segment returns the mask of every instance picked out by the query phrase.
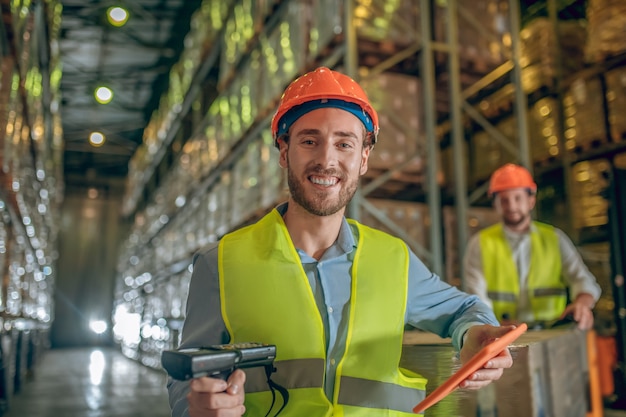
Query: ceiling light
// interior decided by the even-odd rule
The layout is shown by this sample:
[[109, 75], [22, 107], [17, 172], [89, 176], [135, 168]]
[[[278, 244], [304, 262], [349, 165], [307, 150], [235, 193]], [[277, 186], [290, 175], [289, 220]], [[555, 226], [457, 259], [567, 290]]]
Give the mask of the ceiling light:
[[92, 146], [97, 147], [101, 146], [103, 145], [105, 141], [105, 137], [102, 133], [98, 132], [92, 132], [89, 137], [89, 141]]
[[110, 24], [116, 27], [120, 27], [124, 25], [128, 20], [129, 16], [127, 10], [121, 7], [117, 6], [112, 6], [107, 11], [107, 18]]
[[113, 93], [111, 89], [107, 87], [103, 86], [99, 86], [101, 87], [97, 87], [94, 94], [97, 101], [102, 104], [106, 104], [110, 102], [111, 101], [113, 97]]
[[101, 334], [105, 332], [106, 331], [108, 327], [107, 323], [103, 320], [91, 320], [89, 324], [90, 329], [97, 334]]

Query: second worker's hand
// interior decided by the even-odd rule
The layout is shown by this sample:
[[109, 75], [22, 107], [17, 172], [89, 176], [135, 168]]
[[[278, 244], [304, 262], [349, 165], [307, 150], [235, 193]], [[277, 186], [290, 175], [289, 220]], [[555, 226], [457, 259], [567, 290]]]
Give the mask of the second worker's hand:
[[577, 327], [581, 330], [588, 330], [592, 328], [594, 324], [593, 308], [594, 304], [594, 300], [592, 296], [585, 293], [580, 293], [574, 301], [566, 307], [560, 318], [562, 319], [569, 316], [577, 323]]
[[244, 385], [246, 378], [245, 372], [241, 370], [235, 370], [229, 377], [227, 381], [221, 379], [206, 377], [196, 378], [190, 382], [190, 391], [187, 396], [190, 417], [240, 417], [245, 411], [244, 400], [245, 394], [244, 389]]
[[[504, 326], [478, 325], [470, 328], [467, 332], [467, 337], [460, 352], [460, 358], [462, 363], [466, 363], [485, 346], [494, 340], [504, 335], [516, 327], [514, 326]], [[469, 389], [478, 389], [490, 384], [493, 381], [497, 380], [502, 376], [504, 369], [509, 368], [513, 365], [513, 360], [508, 348], [506, 348], [496, 356], [489, 360], [482, 368], [475, 372], [459, 385], [460, 388]]]

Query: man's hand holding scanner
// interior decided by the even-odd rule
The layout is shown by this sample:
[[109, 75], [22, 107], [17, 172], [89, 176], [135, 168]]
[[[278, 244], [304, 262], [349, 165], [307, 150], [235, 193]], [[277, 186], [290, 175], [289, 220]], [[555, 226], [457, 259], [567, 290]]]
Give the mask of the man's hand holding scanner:
[[244, 401], [245, 395], [244, 385], [247, 376], [243, 370], [239, 369], [233, 372], [226, 381], [218, 378], [202, 377], [193, 379], [190, 383], [190, 391], [187, 397], [189, 405], [189, 413], [190, 417], [226, 417], [241, 416], [245, 411]]

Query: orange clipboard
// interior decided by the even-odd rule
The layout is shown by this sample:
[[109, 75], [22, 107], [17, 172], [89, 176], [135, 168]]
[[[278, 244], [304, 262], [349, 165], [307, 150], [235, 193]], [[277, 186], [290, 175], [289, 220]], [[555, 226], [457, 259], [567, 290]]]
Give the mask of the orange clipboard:
[[465, 380], [472, 374], [484, 366], [488, 361], [502, 352], [511, 343], [527, 330], [527, 324], [521, 323], [514, 329], [510, 331], [503, 336], [495, 340], [484, 347], [477, 353], [456, 372], [437, 388], [429, 394], [426, 398], [413, 408], [413, 412], [418, 414], [423, 412], [428, 408], [441, 400], [453, 391]]

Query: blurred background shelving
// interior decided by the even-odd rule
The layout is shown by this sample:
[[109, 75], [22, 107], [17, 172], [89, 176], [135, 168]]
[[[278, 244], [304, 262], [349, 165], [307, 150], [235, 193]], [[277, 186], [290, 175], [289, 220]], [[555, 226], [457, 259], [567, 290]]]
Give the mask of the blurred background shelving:
[[[613, 279], [610, 187], [615, 169], [626, 166], [626, 25], [626, 3], [622, 0], [257, 0], [137, 1], [128, 6], [139, 23], [120, 35], [97, 18], [113, 2], [40, 0], [2, 0], [0, 91], [0, 150], [2, 157], [0, 208], [0, 269], [3, 278], [0, 305], [3, 354], [18, 356], [22, 346], [66, 346], [112, 342], [128, 357], [160, 370], [160, 352], [178, 346], [194, 253], [230, 231], [258, 219], [286, 197], [286, 184], [268, 126], [283, 89], [297, 76], [322, 64], [345, 72], [361, 81], [380, 117], [382, 130], [361, 187], [349, 210], [351, 216], [403, 238], [434, 272], [453, 285], [462, 287], [461, 254], [470, 235], [498, 220], [485, 193], [490, 173], [505, 162], [521, 162], [533, 171], [540, 187], [536, 217], [568, 232], [604, 289], [596, 310], [599, 334], [623, 339]], [[116, 106], [91, 110], [79, 84], [91, 87], [113, 75], [124, 79]], [[83, 147], [84, 122], [97, 120], [113, 140], [98, 150]], [[94, 317], [105, 321], [111, 329], [96, 337], [86, 328]], [[15, 365], [6, 365], [5, 378], [17, 383]], [[98, 54], [90, 49], [93, 39], [105, 46]], [[136, 49], [110, 52], [128, 42]], [[151, 66], [145, 63], [158, 52], [164, 52]], [[96, 57], [80, 62], [87, 52]]]
[[2, 285], [0, 292], [0, 383], [2, 390], [0, 397], [0, 409], [5, 409], [10, 399], [9, 392], [19, 392], [28, 374], [33, 371], [41, 353], [49, 347], [49, 331], [54, 318], [54, 293], [57, 274], [56, 263], [59, 253], [57, 238], [59, 230], [60, 207], [63, 200], [63, 134], [59, 109], [60, 87], [60, 55], [48, 46], [59, 39], [61, 9], [56, 1], [29, 5], [22, 2], [2, 3], [2, 21], [0, 25], [0, 134], [0, 152], [2, 167], [0, 172], [0, 274]]
[[[131, 159], [122, 212], [133, 222], [118, 260], [114, 321], [134, 323], [132, 343], [126, 343], [122, 334], [116, 336], [130, 356], [157, 368], [161, 349], [176, 347], [191, 269], [189, 262], [193, 253], [228, 232], [261, 216], [285, 197], [285, 185], [267, 127], [282, 89], [296, 76], [320, 64], [341, 69], [360, 79], [381, 116], [381, 135], [352, 211], [363, 221], [404, 237], [427, 264], [452, 284], [460, 286], [460, 254], [469, 235], [497, 221], [484, 191], [491, 171], [506, 162], [521, 162], [535, 171], [540, 189], [537, 217], [561, 227], [571, 235], [606, 290], [596, 312], [608, 333], [615, 331], [609, 262], [607, 189], [612, 166], [623, 159], [626, 127], [620, 112], [626, 71], [623, 33], [615, 33], [623, 6], [620, 2], [513, 2], [492, 0], [479, 2], [361, 1], [331, 1], [205, 2], [195, 13], [180, 61], [171, 69], [169, 86], [144, 133], [144, 140]], [[222, 23], [201, 40], [196, 32], [213, 15]], [[422, 11], [427, 10], [428, 28], [423, 25]], [[455, 22], [455, 30], [449, 34], [448, 21]], [[435, 87], [430, 95], [425, 88], [426, 82]], [[428, 140], [434, 132], [434, 148]]]

